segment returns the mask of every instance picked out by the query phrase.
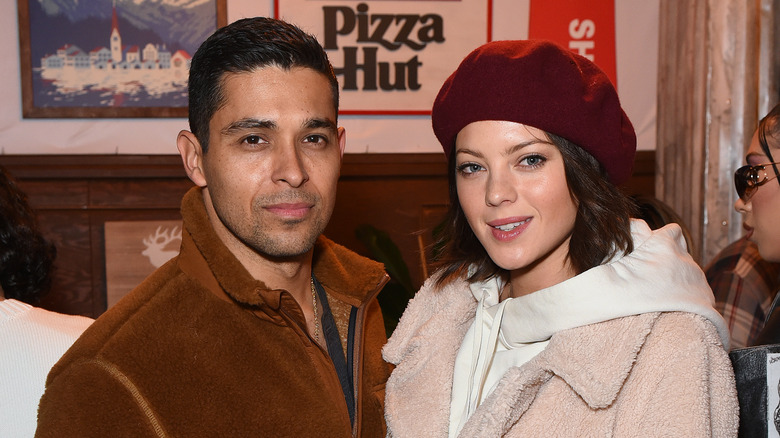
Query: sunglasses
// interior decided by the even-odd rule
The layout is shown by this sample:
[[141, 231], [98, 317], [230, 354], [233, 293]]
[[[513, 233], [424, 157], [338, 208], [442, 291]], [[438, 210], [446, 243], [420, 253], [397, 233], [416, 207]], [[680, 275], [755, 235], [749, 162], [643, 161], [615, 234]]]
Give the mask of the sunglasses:
[[769, 181], [778, 177], [776, 171], [774, 176], [769, 177], [764, 167], [772, 165], [780, 164], [780, 162], [770, 163], [761, 164], [754, 166], [748, 165], [738, 168], [734, 175], [734, 181], [736, 190], [738, 195], [743, 202], [748, 202], [759, 186], [764, 184]]

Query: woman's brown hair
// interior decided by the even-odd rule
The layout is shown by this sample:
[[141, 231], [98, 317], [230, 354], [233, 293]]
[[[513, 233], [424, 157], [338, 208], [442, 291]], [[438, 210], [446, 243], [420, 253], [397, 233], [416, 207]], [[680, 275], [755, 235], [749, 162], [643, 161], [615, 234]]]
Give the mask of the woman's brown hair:
[[[608, 180], [606, 172], [597, 160], [582, 148], [561, 137], [547, 133], [548, 140], [559, 149], [563, 157], [565, 173], [570, 194], [579, 207], [571, 236], [568, 259], [577, 274], [599, 265], [620, 252], [627, 254], [634, 250], [630, 230], [630, 218], [635, 214], [635, 206], [629, 198]], [[450, 206], [444, 227], [435, 244], [440, 250], [433, 266], [439, 271], [436, 282], [440, 286], [446, 284], [463, 275], [468, 282], [481, 281], [499, 275], [508, 280], [509, 272], [495, 265], [470, 227], [458, 199], [456, 180], [456, 153], [451, 153], [448, 162], [448, 171]]]

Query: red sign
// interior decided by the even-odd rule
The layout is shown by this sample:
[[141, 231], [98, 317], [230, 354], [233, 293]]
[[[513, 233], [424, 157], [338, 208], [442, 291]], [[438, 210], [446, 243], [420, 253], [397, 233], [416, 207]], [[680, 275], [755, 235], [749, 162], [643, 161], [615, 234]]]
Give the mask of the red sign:
[[546, 0], [531, 0], [529, 14], [529, 39], [544, 39], [551, 40], [591, 60], [600, 67], [617, 87], [616, 68], [615, 15], [614, 0], [557, 0], [553, 2]]

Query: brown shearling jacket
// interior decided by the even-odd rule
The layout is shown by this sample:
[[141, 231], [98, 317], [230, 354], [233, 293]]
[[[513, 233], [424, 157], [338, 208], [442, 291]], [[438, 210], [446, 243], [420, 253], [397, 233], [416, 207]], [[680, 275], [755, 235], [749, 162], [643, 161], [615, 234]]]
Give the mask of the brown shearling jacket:
[[[388, 278], [381, 265], [364, 258], [321, 236], [315, 245], [313, 273], [325, 289], [344, 349], [354, 354], [355, 424], [351, 427], [347, 405], [335, 368], [325, 349], [310, 340], [300, 307], [286, 290], [268, 290], [261, 281], [254, 280], [217, 237], [207, 217], [200, 189], [192, 188], [182, 200], [183, 224], [181, 252], [100, 317], [51, 370], [39, 408], [37, 437], [256, 436], [380, 437], [386, 433], [383, 416], [384, 388], [390, 370], [380, 354], [386, 340], [381, 313], [375, 297]], [[351, 337], [347, 330], [351, 312], [355, 329]]]

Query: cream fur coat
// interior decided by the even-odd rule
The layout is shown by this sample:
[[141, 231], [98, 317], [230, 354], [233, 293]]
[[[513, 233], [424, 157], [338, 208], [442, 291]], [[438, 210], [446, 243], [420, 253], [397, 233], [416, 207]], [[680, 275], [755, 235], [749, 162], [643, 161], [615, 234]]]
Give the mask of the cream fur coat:
[[[685, 312], [649, 312], [566, 329], [553, 334], [546, 349], [522, 366], [510, 368], [493, 391], [467, 421], [459, 437], [732, 437], [738, 434], [738, 406], [732, 367], [715, 325], [701, 315]], [[438, 290], [430, 279], [411, 302], [383, 353], [386, 360], [397, 365], [386, 386], [386, 417], [389, 437], [447, 437], [454, 362], [462, 341], [474, 318], [477, 302], [465, 281], [458, 280]]]

